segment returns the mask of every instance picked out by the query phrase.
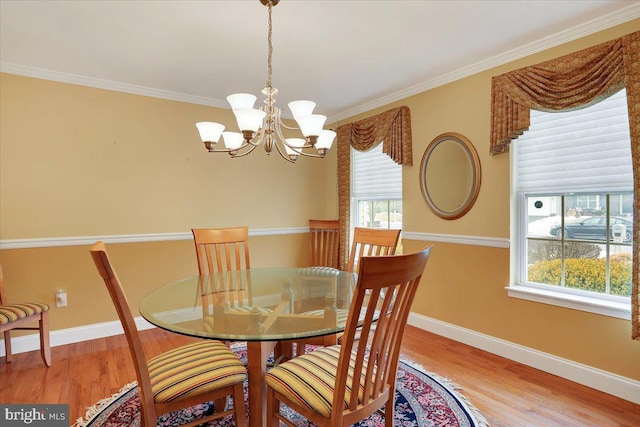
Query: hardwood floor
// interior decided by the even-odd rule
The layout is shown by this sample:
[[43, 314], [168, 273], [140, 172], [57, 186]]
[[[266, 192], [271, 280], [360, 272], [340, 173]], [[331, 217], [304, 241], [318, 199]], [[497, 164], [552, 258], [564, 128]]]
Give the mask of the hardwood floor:
[[[538, 426], [571, 426], [624, 427], [640, 426], [640, 406], [632, 403], [463, 344], [408, 326], [403, 345], [403, 356], [421, 364], [427, 370], [448, 378], [460, 386], [462, 391], [483, 414], [493, 427]], [[124, 335], [52, 348], [52, 366], [46, 369], [38, 351], [17, 354], [10, 365], [0, 360], [0, 403], [69, 403], [71, 423], [84, 414], [85, 408], [118, 391], [121, 386], [134, 380], [135, 374]], [[193, 339], [156, 329], [141, 332], [148, 358], [174, 347], [193, 341]]]

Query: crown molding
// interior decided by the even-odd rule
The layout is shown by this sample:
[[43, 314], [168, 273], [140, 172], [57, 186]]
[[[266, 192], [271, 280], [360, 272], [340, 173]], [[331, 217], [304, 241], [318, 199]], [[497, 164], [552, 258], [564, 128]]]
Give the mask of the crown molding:
[[127, 93], [144, 96], [164, 99], [195, 104], [228, 109], [228, 104], [224, 101], [216, 99], [165, 90], [119, 82], [73, 74], [54, 71], [46, 69], [5, 62], [0, 62], [0, 72], [72, 84]]
[[333, 116], [337, 122], [391, 103], [455, 81], [539, 52], [632, 20], [640, 17], [640, 1], [616, 12], [608, 14], [574, 27], [559, 32], [523, 46], [442, 75], [402, 90], [383, 96], [346, 110]]

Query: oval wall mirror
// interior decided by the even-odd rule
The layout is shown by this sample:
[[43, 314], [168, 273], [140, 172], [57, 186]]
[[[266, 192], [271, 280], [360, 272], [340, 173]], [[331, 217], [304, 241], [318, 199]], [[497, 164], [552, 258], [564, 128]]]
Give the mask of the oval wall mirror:
[[428, 146], [423, 156], [420, 171], [420, 183], [423, 196], [430, 209], [441, 218], [449, 220], [460, 218], [468, 212], [475, 202], [479, 192], [481, 181], [481, 169], [478, 155], [473, 145], [467, 138], [460, 134], [451, 132], [442, 134], [435, 138]]

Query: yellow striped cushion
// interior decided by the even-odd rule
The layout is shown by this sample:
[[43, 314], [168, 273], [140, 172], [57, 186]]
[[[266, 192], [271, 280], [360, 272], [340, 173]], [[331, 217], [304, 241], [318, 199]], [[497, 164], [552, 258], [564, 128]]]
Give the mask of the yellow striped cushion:
[[273, 310], [268, 308], [267, 308], [251, 306], [239, 306], [237, 307], [231, 307], [226, 310], [226, 312], [231, 313], [250, 313], [255, 309], [262, 314], [268, 314], [274, 311]]
[[204, 341], [178, 348], [155, 357], [148, 361], [148, 365], [155, 402], [166, 402], [178, 400], [205, 393], [244, 381], [247, 376], [247, 371], [237, 355], [221, 342], [217, 341]]
[[[345, 325], [348, 317], [349, 311], [348, 309], [336, 309], [337, 321], [338, 325]], [[318, 310], [313, 310], [302, 313], [302, 315], [313, 316], [324, 316], [324, 312], [323, 308]]]
[[6, 324], [21, 319], [37, 314], [48, 311], [49, 310], [49, 306], [45, 304], [35, 303], [17, 303], [19, 304], [1, 305], [0, 308], [0, 324]]
[[[266, 381], [269, 386], [279, 393], [300, 404], [326, 417], [330, 417], [335, 386], [337, 366], [340, 350], [339, 344], [329, 347], [321, 348], [283, 363], [271, 369], [266, 375]], [[347, 388], [344, 399], [344, 409], [348, 408], [348, 402], [351, 396], [351, 389]], [[362, 400], [364, 380], [364, 375], [360, 384], [359, 399]], [[354, 372], [350, 369], [347, 383], [350, 384]], [[353, 369], [354, 363], [353, 355], [350, 364]]]

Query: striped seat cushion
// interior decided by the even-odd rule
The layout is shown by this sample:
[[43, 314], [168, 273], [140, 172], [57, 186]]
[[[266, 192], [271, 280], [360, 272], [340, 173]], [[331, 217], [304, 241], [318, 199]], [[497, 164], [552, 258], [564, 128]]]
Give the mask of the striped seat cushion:
[[273, 310], [268, 308], [259, 307], [253, 306], [239, 306], [235, 307], [229, 307], [226, 311], [226, 312], [231, 313], [250, 313], [254, 311], [252, 310], [256, 310], [261, 314], [268, 314], [273, 312]]
[[[330, 417], [335, 386], [337, 366], [340, 350], [339, 344], [329, 347], [321, 348], [283, 363], [271, 369], [266, 375], [266, 382], [272, 389], [304, 407], [308, 408], [326, 417]], [[344, 398], [344, 409], [348, 408], [348, 402], [351, 397], [351, 390], [347, 388]], [[359, 401], [363, 398], [364, 375], [360, 384]], [[353, 376], [353, 372], [350, 368], [347, 384], [349, 384]], [[351, 366], [355, 365], [354, 356], [352, 356]]]
[[[348, 309], [336, 309], [337, 324], [341, 325], [345, 325], [348, 317], [349, 311]], [[320, 317], [324, 316], [324, 310], [320, 309], [319, 310], [315, 310], [307, 311], [300, 314], [306, 316], [320, 316]]]
[[331, 267], [317, 266], [310, 267], [306, 267], [298, 269], [298, 274], [308, 276], [337, 276], [341, 273], [339, 270]]
[[19, 304], [0, 305], [0, 324], [6, 324], [44, 312], [49, 311], [49, 306], [45, 304], [35, 303], [17, 303]]
[[219, 341], [204, 341], [184, 346], [162, 354], [149, 360], [148, 365], [155, 402], [166, 402], [178, 400], [205, 393], [244, 381], [248, 375], [246, 369], [236, 354]]

